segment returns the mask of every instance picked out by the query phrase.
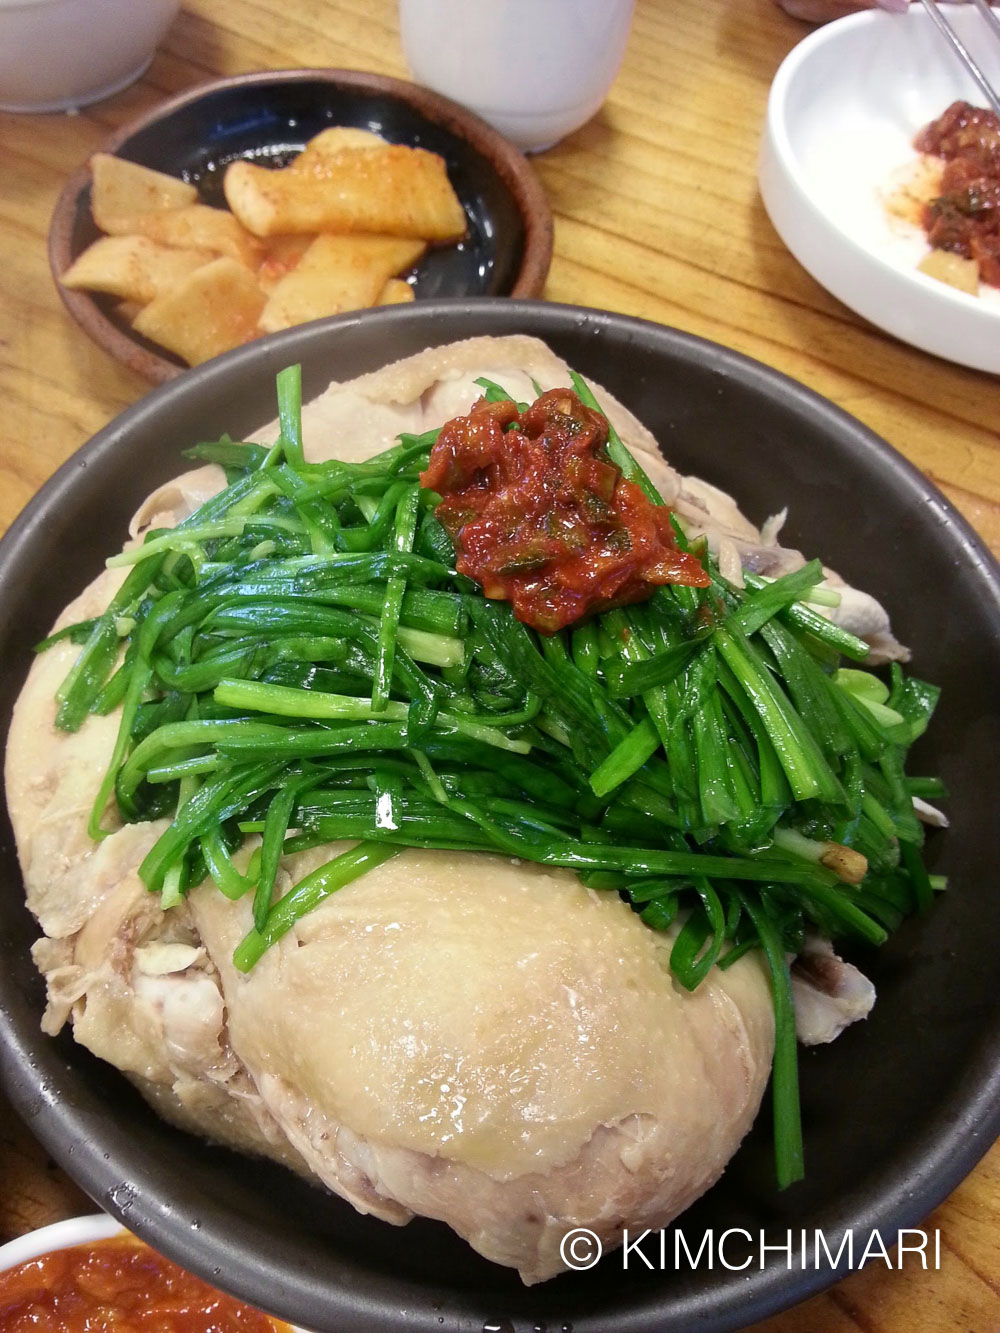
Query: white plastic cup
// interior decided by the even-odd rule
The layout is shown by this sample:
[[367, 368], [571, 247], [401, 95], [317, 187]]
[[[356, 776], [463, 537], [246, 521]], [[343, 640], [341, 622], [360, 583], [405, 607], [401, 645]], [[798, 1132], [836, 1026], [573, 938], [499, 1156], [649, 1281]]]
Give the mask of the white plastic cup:
[[585, 123], [601, 106], [622, 62], [635, 0], [400, 0], [400, 28], [404, 53], [415, 80], [470, 108], [525, 151], [542, 151]]

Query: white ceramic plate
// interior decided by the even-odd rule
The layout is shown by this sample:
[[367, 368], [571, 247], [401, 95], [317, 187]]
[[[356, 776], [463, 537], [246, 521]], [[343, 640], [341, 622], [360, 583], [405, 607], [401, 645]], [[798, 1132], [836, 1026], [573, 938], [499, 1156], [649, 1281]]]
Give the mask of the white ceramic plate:
[[[885, 204], [904, 170], [919, 157], [911, 145], [916, 132], [958, 98], [983, 106], [982, 94], [918, 4], [903, 16], [869, 10], [819, 28], [800, 43], [783, 62], [772, 84], [759, 166], [759, 182], [763, 202], [779, 235], [800, 263], [837, 298], [876, 325], [919, 348], [976, 369], [1000, 373], [1000, 290], [983, 286], [979, 297], [967, 295], [919, 272], [915, 266], [929, 250], [920, 232], [892, 217]], [[995, 87], [1000, 85], [1000, 47], [973, 6], [946, 7], [947, 15]]]

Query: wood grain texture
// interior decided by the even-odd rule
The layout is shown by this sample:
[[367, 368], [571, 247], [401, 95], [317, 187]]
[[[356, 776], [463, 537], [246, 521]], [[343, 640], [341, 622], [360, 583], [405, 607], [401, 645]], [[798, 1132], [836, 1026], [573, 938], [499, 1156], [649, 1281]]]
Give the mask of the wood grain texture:
[[[727, 344], [800, 379], [861, 419], [926, 472], [1000, 554], [1000, 381], [922, 354], [878, 332], [827, 294], [791, 258], [771, 227], [757, 195], [754, 167], [769, 83], [782, 59], [808, 29], [768, 0], [640, 0], [623, 68], [605, 106], [589, 125], [533, 161], [556, 214], [556, 249], [545, 295], [551, 300], [603, 307], [659, 321]], [[72, 116], [0, 116], [0, 401], [0, 529], [5, 528], [54, 469], [100, 427], [148, 388], [92, 345], [65, 314], [47, 271], [46, 238], [50, 212], [65, 178], [113, 130], [166, 97], [217, 76], [261, 69], [327, 65], [405, 76], [393, 0], [187, 0], [145, 78], [118, 96]], [[924, 1224], [942, 1232], [942, 1268], [925, 1272], [914, 1255], [896, 1272], [877, 1262], [804, 1305], [756, 1326], [757, 1333], [991, 1333], [1000, 1330], [1000, 1146]], [[90, 1207], [0, 1104], [0, 1240]]]

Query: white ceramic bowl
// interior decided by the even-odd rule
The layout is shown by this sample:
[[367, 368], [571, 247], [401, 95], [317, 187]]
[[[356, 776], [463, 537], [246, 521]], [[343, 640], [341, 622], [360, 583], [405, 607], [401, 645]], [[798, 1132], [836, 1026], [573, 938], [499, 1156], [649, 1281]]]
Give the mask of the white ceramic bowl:
[[116, 93], [139, 77], [150, 63], [157, 46], [178, 11], [180, 0], [0, 0], [0, 111], [48, 112], [72, 109]]
[[0, 1247], [0, 1272], [54, 1251], [91, 1243], [119, 1234], [123, 1229], [120, 1223], [108, 1215], [102, 1213], [69, 1219], [38, 1229], [16, 1238]]
[[[0, 1273], [46, 1254], [80, 1245], [86, 1245], [120, 1234], [124, 1229], [118, 1221], [106, 1214], [102, 1213], [68, 1219], [30, 1232], [15, 1239], [0, 1247]], [[308, 1331], [289, 1325], [293, 1333], [308, 1333]]]
[[[857, 313], [908, 343], [971, 368], [1000, 373], [1000, 290], [983, 286], [979, 297], [965, 294], [919, 272], [915, 267], [928, 248], [919, 232], [891, 218], [885, 203], [902, 170], [918, 156], [911, 145], [916, 132], [958, 98], [982, 105], [982, 95], [920, 7], [913, 4], [906, 15], [872, 11], [849, 16], [816, 30], [794, 49], [781, 66], [772, 84], [759, 166], [760, 193], [775, 228], [794, 256], [823, 286]], [[991, 81], [1000, 87], [1000, 46], [972, 5], [947, 8], [948, 16]]]

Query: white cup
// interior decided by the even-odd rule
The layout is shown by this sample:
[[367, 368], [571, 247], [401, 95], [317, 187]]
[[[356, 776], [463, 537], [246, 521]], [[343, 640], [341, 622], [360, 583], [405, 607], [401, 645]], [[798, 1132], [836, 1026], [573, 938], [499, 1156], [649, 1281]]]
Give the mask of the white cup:
[[635, 0], [400, 0], [400, 26], [404, 53], [414, 79], [475, 111], [523, 150], [540, 152], [586, 122], [602, 104], [622, 62]]
[[150, 64], [157, 46], [179, 9], [179, 0], [0, 0], [0, 111], [49, 112], [76, 108], [116, 93], [137, 79]]

